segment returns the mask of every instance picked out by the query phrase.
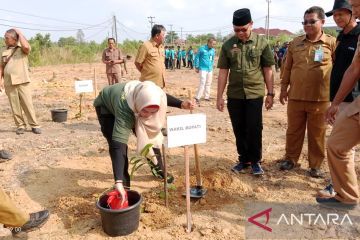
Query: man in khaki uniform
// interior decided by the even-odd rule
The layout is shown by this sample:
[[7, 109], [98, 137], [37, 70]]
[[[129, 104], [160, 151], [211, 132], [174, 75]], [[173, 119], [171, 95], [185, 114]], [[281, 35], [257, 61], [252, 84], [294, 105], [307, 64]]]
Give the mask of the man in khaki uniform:
[[125, 63], [125, 61], [122, 57], [121, 50], [116, 47], [116, 43], [114, 38], [108, 38], [108, 48], [107, 48], [103, 51], [102, 58], [102, 62], [107, 65], [106, 66], [106, 72], [109, 86], [119, 82], [120, 76], [122, 76], [122, 74], [121, 63]]
[[310, 177], [322, 177], [320, 167], [325, 157], [325, 139], [326, 125], [324, 121], [326, 109], [329, 107], [329, 93], [330, 77], [333, 59], [332, 59], [336, 46], [336, 39], [322, 32], [322, 27], [325, 21], [325, 14], [322, 8], [314, 6], [305, 11], [303, 24], [304, 26], [305, 35], [295, 38], [290, 44], [287, 53], [281, 84], [280, 102], [283, 104], [288, 100], [287, 114], [288, 118], [288, 126], [286, 134], [286, 148], [285, 159], [280, 166], [280, 170], [288, 170], [292, 169], [296, 166], [300, 156], [303, 144], [306, 128], [308, 135], [308, 154], [310, 173]]
[[36, 118], [31, 95], [30, 81], [28, 68], [28, 55], [31, 49], [30, 45], [19, 29], [9, 29], [4, 35], [6, 47], [2, 50], [1, 55], [0, 78], [0, 89], [3, 84], [12, 109], [13, 115], [17, 127], [16, 134], [22, 134], [25, 132], [26, 124], [23, 115], [23, 110], [33, 133], [40, 134], [41, 130]]
[[12, 201], [3, 190], [4, 189], [0, 188], [0, 223], [5, 225], [5, 227], [9, 228], [14, 233], [18, 233], [22, 231], [26, 232], [34, 230], [39, 227], [43, 225], [47, 220], [49, 216], [49, 210], [43, 210], [38, 212], [27, 214], [16, 207]]
[[165, 64], [164, 66], [165, 59], [165, 55], [163, 43], [165, 38], [165, 34], [166, 30], [164, 26], [160, 25], [154, 25], [151, 31], [151, 39], [143, 43], [143, 45], [139, 49], [135, 61], [135, 65], [137, 69], [141, 72], [140, 81], [150, 80], [163, 89], [165, 86]]
[[[340, 87], [337, 92], [335, 97], [332, 102], [330, 107], [327, 111], [326, 115], [327, 123], [334, 124], [332, 132], [327, 143], [327, 154], [329, 167], [334, 189], [336, 193], [335, 197], [328, 198], [316, 197], [317, 202], [324, 206], [345, 209], [354, 209], [358, 204], [360, 196], [354, 160], [351, 156], [350, 152], [353, 147], [360, 143], [360, 95], [346, 108], [339, 114], [335, 120], [340, 105], [352, 90], [360, 77], [360, 38], [359, 38], [355, 55], [351, 64], [344, 74]], [[360, 0], [348, 0], [352, 7], [352, 13], [356, 18], [360, 18]]]

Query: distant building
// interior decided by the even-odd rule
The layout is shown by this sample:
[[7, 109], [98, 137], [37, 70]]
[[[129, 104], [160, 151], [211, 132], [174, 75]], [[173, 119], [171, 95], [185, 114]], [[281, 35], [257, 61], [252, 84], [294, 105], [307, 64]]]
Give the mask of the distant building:
[[[273, 37], [277, 37], [281, 35], [286, 35], [290, 37], [294, 36], [295, 34], [287, 30], [282, 30], [277, 28], [275, 29], [269, 29], [269, 36]], [[252, 30], [254, 32], [260, 35], [266, 35], [266, 33], [267, 33], [265, 28], [259, 27], [261, 28], [256, 28]]]

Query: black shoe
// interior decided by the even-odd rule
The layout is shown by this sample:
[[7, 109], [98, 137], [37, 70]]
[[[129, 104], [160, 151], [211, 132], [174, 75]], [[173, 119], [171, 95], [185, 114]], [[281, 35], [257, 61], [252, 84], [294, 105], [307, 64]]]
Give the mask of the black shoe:
[[25, 132], [25, 128], [24, 128], [20, 127], [22, 128], [17, 128], [16, 133], [18, 135], [24, 134]]
[[289, 160], [283, 160], [285, 161], [281, 162], [280, 166], [280, 170], [290, 170], [294, 168], [295, 166], [294, 162], [293, 162]]
[[320, 169], [312, 169], [312, 167], [309, 171], [310, 176], [314, 178], [323, 178], [324, 176], [324, 175]]
[[35, 134], [41, 134], [42, 133], [41, 128], [32, 128], [32, 132]]
[[253, 176], [254, 175], [258, 175], [256, 176], [263, 175], [264, 173], [264, 172], [260, 164], [258, 163], [254, 164], [251, 165], [253, 173], [252, 171]]
[[30, 213], [30, 220], [27, 222], [22, 226], [17, 228], [13, 228], [12, 231], [13, 234], [16, 234], [20, 232], [29, 232], [41, 227], [48, 219], [49, 217], [49, 212], [48, 210], [44, 210], [42, 211], [37, 212], [33, 213]]
[[3, 150], [1, 150], [0, 153], [0, 162], [4, 162], [9, 160], [12, 159], [12, 156], [10, 152]]
[[334, 198], [335, 197], [329, 198], [323, 198], [317, 197], [316, 200], [320, 205], [329, 208], [333, 208], [345, 210], [352, 210], [356, 208], [357, 206], [357, 204], [355, 203], [350, 203], [352, 204], [346, 203], [344, 203]]
[[232, 171], [236, 173], [246, 173], [245, 169], [249, 167], [250, 165], [251, 164], [242, 163], [244, 162], [239, 162], [239, 163], [232, 167], [231, 170]]
[[327, 185], [324, 189], [319, 190], [317, 194], [318, 194], [318, 197], [323, 198], [328, 198], [335, 197], [336, 193], [334, 189], [332, 184]]

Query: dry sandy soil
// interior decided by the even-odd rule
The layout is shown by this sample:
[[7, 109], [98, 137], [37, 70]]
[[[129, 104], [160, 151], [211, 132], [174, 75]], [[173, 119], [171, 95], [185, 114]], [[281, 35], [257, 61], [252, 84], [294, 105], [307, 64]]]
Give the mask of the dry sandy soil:
[[[107, 144], [101, 134], [92, 103], [95, 94], [85, 94], [82, 118], [74, 118], [79, 111], [79, 96], [74, 93], [74, 79], [91, 79], [96, 68], [99, 90], [107, 84], [103, 64], [78, 64], [32, 68], [31, 72], [34, 90], [33, 97], [35, 108], [44, 133], [36, 136], [29, 129], [24, 135], [16, 136], [10, 107], [6, 95], [0, 95], [0, 148], [10, 150], [15, 157], [10, 161], [0, 164], [1, 185], [19, 207], [29, 212], [41, 209], [49, 209], [51, 213], [50, 219], [42, 228], [27, 234], [20, 234], [18, 238], [41, 239], [105, 239], [110, 238], [102, 231], [100, 215], [95, 206], [95, 202], [98, 196], [113, 183], [111, 164], [107, 150]], [[293, 171], [285, 172], [278, 171], [278, 161], [282, 159], [284, 152], [286, 125], [286, 108], [277, 101], [272, 110], [264, 112], [263, 149], [263, 167], [266, 173], [262, 178], [256, 178], [249, 174], [236, 175], [229, 170], [237, 161], [234, 137], [227, 111], [222, 113], [216, 110], [214, 97], [211, 102], [203, 103], [194, 112], [206, 113], [208, 122], [207, 143], [199, 145], [204, 185], [208, 190], [207, 196], [199, 201], [193, 201], [191, 206], [192, 212], [193, 230], [190, 234], [185, 233], [186, 213], [185, 200], [181, 195], [184, 190], [184, 157], [182, 148], [167, 149], [167, 156], [170, 170], [176, 178], [176, 190], [170, 190], [170, 207], [166, 209], [160, 195], [163, 184], [152, 176], [147, 165], [140, 169], [136, 174], [132, 183], [132, 188], [142, 193], [144, 198], [139, 229], [124, 239], [244, 239], [246, 218], [244, 207], [244, 202], [276, 202], [297, 204], [306, 203], [315, 204], [314, 196], [317, 190], [324, 187], [327, 179], [313, 179], [307, 175], [307, 148], [305, 143], [300, 162], [302, 167]], [[194, 71], [184, 69], [167, 72], [167, 92], [181, 98], [187, 98], [187, 88], [195, 92], [198, 85], [198, 76]], [[316, 228], [308, 227], [308, 238], [360, 238], [360, 228], [346, 232], [334, 227]], [[65, 124], [52, 122], [50, 112], [53, 108], [69, 108], [68, 120]], [[137, 79], [139, 74], [130, 62], [130, 71], [126, 80]], [[132, 137], [129, 144], [130, 157], [135, 155], [135, 138]], [[0, 227], [0, 238], [11, 238], [9, 231]], [[218, 72], [215, 69], [212, 90], [215, 98]], [[172, 109], [170, 114], [188, 114], [186, 110]], [[191, 170], [191, 182], [195, 182], [195, 171]], [[329, 175], [327, 165], [325, 161], [322, 169]], [[191, 154], [191, 169], [194, 167], [193, 154]], [[277, 93], [279, 80], [276, 74]]]

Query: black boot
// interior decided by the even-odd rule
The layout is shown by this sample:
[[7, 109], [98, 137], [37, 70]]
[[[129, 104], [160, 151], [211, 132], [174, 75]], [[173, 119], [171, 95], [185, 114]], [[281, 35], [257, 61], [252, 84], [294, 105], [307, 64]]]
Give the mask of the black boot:
[[[152, 174], [156, 177], [162, 179], [164, 179], [164, 165], [163, 165], [161, 152], [159, 148], [153, 148], [153, 150], [157, 159], [158, 163], [155, 165], [152, 161], [148, 159], [148, 162], [151, 169]], [[174, 178], [172, 174], [168, 173], [167, 174], [167, 182], [170, 184], [174, 182]]]

